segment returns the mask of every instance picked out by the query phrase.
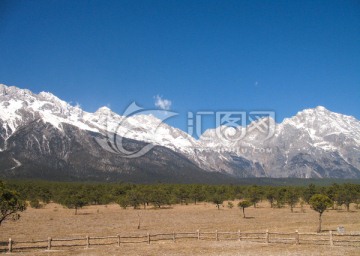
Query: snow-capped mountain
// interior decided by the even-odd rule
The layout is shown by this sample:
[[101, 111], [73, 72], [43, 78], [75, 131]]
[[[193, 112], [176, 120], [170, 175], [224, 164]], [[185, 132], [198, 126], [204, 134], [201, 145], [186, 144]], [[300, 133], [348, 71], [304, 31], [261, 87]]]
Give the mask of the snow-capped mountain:
[[[50, 93], [43, 93], [35, 94], [27, 90], [0, 85], [0, 177], [39, 178], [61, 180], [122, 180], [136, 182], [154, 182], [158, 181], [177, 182], [199, 182], [219, 180], [226, 180], [227, 178], [217, 174], [212, 174], [203, 170], [183, 155], [170, 149], [169, 141], [178, 143], [185, 148], [193, 140], [180, 130], [166, 126], [170, 129], [159, 128], [160, 134], [155, 135], [160, 120], [150, 116], [135, 116], [127, 118], [126, 122], [122, 122], [125, 118], [114, 113], [108, 107], [102, 107], [94, 113], [88, 113], [61, 100]], [[141, 149], [151, 141], [158, 146], [140, 158], [132, 159], [126, 158], [105, 149], [98, 143], [104, 140], [106, 144], [112, 131], [129, 136], [123, 139], [123, 146], [126, 150], [135, 151]], [[162, 143], [169, 147], [161, 147]], [[119, 123], [123, 124], [119, 128]]]
[[[106, 107], [99, 108], [95, 113], [84, 112], [79, 106], [72, 106], [50, 93], [44, 92], [35, 94], [30, 91], [12, 86], [0, 85], [0, 176], [9, 177], [25, 177], [59, 179], [76, 179], [146, 181], [203, 182], [215, 179], [222, 180], [245, 177], [360, 178], [360, 122], [352, 117], [331, 112], [323, 107], [305, 110], [277, 125], [271, 117], [258, 120], [245, 127], [236, 128], [223, 126], [208, 130], [197, 140], [179, 129], [169, 126], [153, 115], [147, 114], [134, 115], [127, 117], [116, 114]], [[118, 140], [122, 143], [121, 148], [127, 152], [136, 152], [150, 144], [149, 152], [138, 158], [129, 158], [119, 153]], [[264, 134], [259, 128], [262, 123], [266, 123], [271, 130]]]
[[136, 115], [128, 117], [125, 122], [123, 117], [113, 112], [107, 107], [102, 107], [93, 113], [84, 112], [79, 106], [73, 106], [61, 100], [52, 94], [47, 92], [42, 92], [37, 95], [26, 89], [20, 89], [13, 86], [10, 87], [0, 84], [0, 118], [4, 123], [3, 127], [6, 131], [2, 136], [5, 141], [19, 128], [34, 120], [40, 120], [51, 125], [60, 131], [63, 131], [63, 124], [69, 124], [83, 130], [99, 133], [111, 132], [115, 132], [126, 135], [127, 138], [153, 143], [157, 145], [166, 146], [172, 149], [192, 147], [196, 147], [196, 142], [192, 137], [178, 129], [169, 126], [161, 122], [161, 120], [151, 115]]
[[[261, 164], [267, 177], [289, 177], [312, 178], [321, 178], [328, 177], [339, 178], [343, 177], [350, 178], [359, 178], [360, 162], [360, 122], [353, 117], [339, 114], [331, 112], [323, 107], [320, 106], [313, 109], [307, 109], [300, 112], [292, 118], [285, 119], [282, 123], [277, 124], [273, 136], [266, 141], [260, 134], [246, 136], [240, 140], [235, 142], [223, 140], [210, 139], [206, 138], [206, 144], [216, 148], [238, 149], [242, 149], [239, 155]], [[215, 133], [212, 131], [208, 131], [204, 136]]]

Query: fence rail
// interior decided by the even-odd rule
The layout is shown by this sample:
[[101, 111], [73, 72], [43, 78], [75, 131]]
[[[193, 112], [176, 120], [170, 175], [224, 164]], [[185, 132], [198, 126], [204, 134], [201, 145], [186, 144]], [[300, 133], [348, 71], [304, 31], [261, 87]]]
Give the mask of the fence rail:
[[301, 233], [297, 231], [293, 232], [270, 232], [267, 230], [264, 232], [242, 232], [239, 230], [235, 232], [222, 232], [217, 230], [213, 232], [196, 230], [195, 232], [185, 232], [134, 234], [124, 235], [126, 234], [120, 234], [109, 236], [91, 236], [68, 238], [56, 238], [48, 237], [48, 239], [27, 241], [19, 241], [9, 238], [8, 242], [0, 242], [0, 252], [4, 252], [25, 251], [35, 249], [45, 249], [49, 251], [58, 249], [62, 247], [74, 247], [82, 246], [86, 248], [93, 246], [114, 245], [119, 246], [130, 243], [145, 243], [149, 244], [153, 242], [169, 240], [175, 242], [181, 239], [191, 239], [204, 240], [223, 241], [232, 240], [268, 243], [301, 244], [330, 245], [328, 246], [353, 246], [360, 247], [360, 232], [339, 234], [331, 231], [327, 233]]

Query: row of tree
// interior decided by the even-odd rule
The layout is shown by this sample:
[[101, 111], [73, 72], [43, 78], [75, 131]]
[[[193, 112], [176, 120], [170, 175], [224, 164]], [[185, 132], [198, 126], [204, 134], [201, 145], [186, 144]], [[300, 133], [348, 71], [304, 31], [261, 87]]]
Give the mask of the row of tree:
[[[278, 187], [270, 186], [259, 186], [255, 185], [247, 186], [223, 185], [184, 185], [166, 184], [146, 185], [124, 184], [89, 184], [73, 183], [33, 182], [15, 181], [5, 184], [0, 181], [0, 225], [6, 219], [11, 217], [17, 219], [21, 216], [17, 213], [26, 210], [26, 201], [34, 208], [39, 208], [52, 201], [69, 208], [75, 209], [75, 215], [78, 209], [86, 205], [117, 203], [123, 208], [132, 207], [136, 209], [142, 207], [146, 208], [150, 204], [159, 208], [165, 205], [197, 203], [202, 201], [213, 202], [219, 210], [225, 200], [241, 199], [238, 205], [242, 210], [245, 219], [245, 208], [252, 206], [256, 207], [260, 201], [267, 200], [273, 208], [288, 205], [292, 211], [297, 204], [308, 204], [319, 213], [319, 233], [321, 229], [321, 218], [326, 208], [344, 205], [349, 212], [351, 202], [358, 206], [360, 202], [360, 185], [347, 183], [340, 185], [335, 183], [330, 186], [316, 186], [312, 184], [306, 187], [282, 186]], [[233, 207], [232, 201], [227, 206]]]
[[285, 186], [262, 186], [252, 185], [248, 186], [232, 185], [209, 185], [191, 184], [187, 185], [169, 184], [155, 184], [151, 185], [129, 184], [95, 184], [73, 183], [37, 182], [13, 181], [7, 183], [7, 187], [18, 192], [21, 199], [25, 201], [29, 201], [32, 207], [37, 208], [52, 201], [70, 208], [78, 209], [85, 205], [95, 205], [102, 204], [117, 203], [123, 208], [132, 207], [136, 209], [142, 207], [146, 208], [149, 204], [159, 208], [166, 205], [196, 203], [204, 201], [214, 203], [219, 209], [225, 200], [245, 199], [249, 201], [255, 208], [260, 201], [267, 200], [273, 208], [280, 208], [288, 205], [291, 211], [298, 203], [303, 204], [309, 204], [311, 197], [316, 194], [323, 194], [330, 198], [333, 208], [344, 205], [348, 211], [351, 203], [360, 204], [360, 184], [337, 184], [335, 183], [330, 186], [316, 186], [312, 184], [305, 187]]

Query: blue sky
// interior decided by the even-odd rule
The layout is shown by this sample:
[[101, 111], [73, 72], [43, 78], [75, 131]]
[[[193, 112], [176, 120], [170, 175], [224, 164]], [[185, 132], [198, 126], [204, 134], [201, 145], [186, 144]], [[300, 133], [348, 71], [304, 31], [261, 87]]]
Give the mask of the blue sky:
[[122, 1], [32, 1], [2, 0], [0, 4], [0, 83], [26, 88], [35, 92], [48, 91], [73, 104], [79, 103], [84, 110], [92, 112], [104, 105], [120, 113], [133, 101], [146, 108], [153, 108], [157, 97], [168, 100], [167, 104], [158, 101], [157, 107], [167, 107], [180, 114], [171, 120], [167, 123], [186, 130], [187, 111], [237, 111], [270, 110], [276, 111], [277, 121], [295, 114], [300, 110], [322, 105], [331, 110], [360, 118], [360, 1], [225, 1], [204, 0]]

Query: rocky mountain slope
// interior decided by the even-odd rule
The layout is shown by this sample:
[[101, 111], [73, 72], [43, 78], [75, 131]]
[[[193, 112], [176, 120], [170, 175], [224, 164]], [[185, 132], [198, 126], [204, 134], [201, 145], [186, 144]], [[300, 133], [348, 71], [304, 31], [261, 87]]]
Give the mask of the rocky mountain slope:
[[[176, 182], [203, 182], [222, 181], [227, 182], [237, 178], [256, 177], [340, 178], [360, 178], [360, 122], [352, 117], [331, 112], [322, 107], [305, 110], [277, 125], [271, 118], [256, 121], [243, 128], [221, 127], [207, 131], [197, 140], [186, 133], [163, 122], [159, 119], [143, 111], [139, 115], [121, 116], [104, 106], [93, 113], [84, 112], [79, 106], [72, 106], [49, 93], [43, 92], [35, 94], [28, 90], [0, 84], [0, 177], [40, 178], [58, 180], [119, 180], [141, 182], [171, 181]], [[262, 120], [274, 125], [273, 135], [269, 138], [257, 128]], [[129, 157], [134, 152], [144, 152], [138, 157]], [[238, 140], [237, 134], [247, 134]]]

